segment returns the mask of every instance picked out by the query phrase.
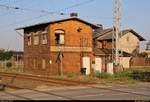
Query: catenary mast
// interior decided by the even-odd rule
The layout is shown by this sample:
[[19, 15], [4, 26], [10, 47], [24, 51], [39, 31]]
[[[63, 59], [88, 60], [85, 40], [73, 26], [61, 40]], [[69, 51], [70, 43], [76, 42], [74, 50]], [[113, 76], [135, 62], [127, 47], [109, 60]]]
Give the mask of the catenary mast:
[[121, 0], [114, 0], [114, 19], [113, 26], [114, 26], [112, 39], [113, 41], [112, 40], [113, 44], [113, 52], [112, 50], [113, 56], [113, 60], [115, 64], [115, 65], [119, 65], [120, 63], [119, 59], [120, 51], [119, 52], [120, 48], [119, 40], [121, 36], [121, 32], [120, 34], [121, 30]]

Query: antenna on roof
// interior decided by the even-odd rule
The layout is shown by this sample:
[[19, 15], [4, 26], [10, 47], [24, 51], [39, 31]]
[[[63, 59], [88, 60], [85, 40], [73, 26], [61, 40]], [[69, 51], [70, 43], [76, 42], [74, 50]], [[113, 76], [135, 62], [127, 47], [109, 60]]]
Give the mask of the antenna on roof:
[[78, 17], [78, 13], [72, 12], [71, 14], [70, 12], [70, 17]]

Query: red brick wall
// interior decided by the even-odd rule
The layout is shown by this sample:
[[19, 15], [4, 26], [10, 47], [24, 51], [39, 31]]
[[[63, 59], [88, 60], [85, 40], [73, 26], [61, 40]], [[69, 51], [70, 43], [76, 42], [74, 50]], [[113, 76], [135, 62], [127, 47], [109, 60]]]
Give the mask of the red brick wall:
[[[37, 46], [33, 45], [33, 40], [34, 42], [33, 35], [32, 36], [32, 45], [30, 46], [27, 45], [27, 41], [26, 32], [31, 32], [45, 28], [46, 26], [39, 27], [27, 29], [25, 30], [24, 49], [24, 68], [25, 72], [35, 74], [57, 74], [60, 66], [58, 66], [58, 64], [59, 62], [56, 63], [57, 56], [58, 52], [52, 52], [50, 48], [50, 47], [51, 46], [55, 46], [55, 38], [54, 34], [55, 30], [60, 29], [64, 30], [65, 32], [65, 46], [70, 47], [80, 47], [81, 45], [81, 39], [87, 39], [86, 41], [85, 47], [87, 47], [87, 46], [92, 48], [92, 28], [89, 26], [85, 24], [78, 21], [70, 20], [72, 21], [68, 21], [57, 23], [51, 24], [48, 26], [49, 30], [48, 29], [49, 34], [50, 42], [50, 46], [40, 44], [40, 45]], [[63, 65], [63, 73], [72, 73], [70, 72], [80, 73], [81, 63], [81, 59], [80, 52], [64, 52]], [[46, 68], [44, 69], [42, 69], [42, 59], [45, 59], [46, 61]], [[91, 57], [92, 55], [92, 51], [88, 53], [85, 55]], [[79, 28], [83, 28], [81, 32], [77, 32], [78, 27]], [[50, 59], [52, 62], [52, 64], [49, 63]], [[41, 35], [40, 38], [41, 40]], [[37, 61], [34, 61], [35, 60]]]
[[141, 57], [134, 57], [136, 58], [132, 58], [130, 62], [131, 66], [131, 67], [140, 66], [150, 66], [150, 59], [148, 59]]
[[[85, 24], [78, 21], [70, 20], [72, 21], [60, 22], [62, 23], [57, 23], [50, 25], [49, 29], [50, 35], [50, 46], [55, 46], [54, 39], [54, 34], [55, 30], [60, 29], [65, 31], [65, 47], [82, 47], [81, 42], [84, 42], [84, 47], [91, 47], [92, 49], [92, 28], [89, 26]], [[82, 65], [81, 54], [80, 52], [63, 52], [64, 56], [63, 61], [63, 72], [65, 73], [69, 73], [73, 72], [76, 73], [80, 73], [80, 69]], [[54, 73], [58, 73], [59, 67], [60, 69], [59, 62], [55, 63], [57, 56], [58, 52], [51, 52], [51, 59], [53, 63], [52, 62], [51, 68], [51, 72]], [[86, 55], [90, 57], [91, 57], [92, 53], [93, 52], [90, 52]], [[77, 32], [77, 29], [80, 28], [83, 30], [81, 32]], [[84, 41], [81, 41], [82, 40]]]
[[[55, 45], [54, 40], [54, 34], [55, 30], [60, 29], [64, 30], [65, 32], [65, 46], [70, 46], [79, 47], [80, 45], [80, 39], [86, 39], [87, 43], [86, 45], [90, 46], [91, 48], [92, 46], [92, 28], [89, 26], [85, 24], [78, 21], [72, 20], [69, 21], [58, 23], [51, 24], [49, 27], [50, 37], [50, 45], [53, 46]], [[77, 29], [80, 28], [83, 30], [81, 32], [77, 32]]]
[[[80, 61], [80, 53], [63, 53], [63, 57], [64, 55], [62, 62], [62, 69], [63, 73], [68, 73], [69, 71], [69, 73], [73, 72], [77, 73], [75, 72], [79, 73], [80, 71], [81, 66]], [[55, 74], [60, 72], [60, 62], [58, 59], [57, 61], [58, 53], [51, 53], [51, 57], [52, 63], [50, 69], [50, 73], [51, 71], [54, 75], [55, 72]]]

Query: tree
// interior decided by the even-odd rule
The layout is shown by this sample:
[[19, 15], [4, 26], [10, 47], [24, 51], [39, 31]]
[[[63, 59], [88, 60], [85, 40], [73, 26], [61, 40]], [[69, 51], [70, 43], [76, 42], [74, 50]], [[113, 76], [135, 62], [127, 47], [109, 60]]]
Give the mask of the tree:
[[7, 51], [5, 52], [0, 52], [0, 61], [3, 61], [11, 59], [12, 55], [12, 51]]

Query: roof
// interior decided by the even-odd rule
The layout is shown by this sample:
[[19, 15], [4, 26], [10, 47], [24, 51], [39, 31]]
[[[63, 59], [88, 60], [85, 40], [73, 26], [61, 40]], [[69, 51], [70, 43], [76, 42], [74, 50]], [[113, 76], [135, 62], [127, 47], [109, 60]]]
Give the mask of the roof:
[[[97, 55], [105, 56], [112, 55], [112, 49], [102, 48], [95, 48], [94, 50], [94, 54]], [[122, 51], [123, 58], [124, 57], [130, 57], [132, 55], [124, 51]]]
[[150, 45], [150, 39], [147, 44], [148, 45]]
[[[109, 29], [105, 29], [100, 31], [95, 31], [93, 35], [93, 38], [99, 40], [111, 40], [112, 39], [113, 29], [111, 28], [107, 28]], [[128, 33], [128, 32], [132, 32], [134, 35], [138, 37], [140, 41], [145, 41], [145, 39], [132, 29], [127, 29], [122, 31], [122, 36]]]
[[105, 29], [97, 28], [99, 29], [95, 29], [95, 31], [93, 33], [93, 38], [97, 38], [102, 35], [106, 34], [112, 30], [111, 28]]
[[93, 24], [79, 18], [75, 17], [69, 17], [71, 18], [64, 19], [53, 21], [42, 23], [37, 24], [23, 27], [18, 28], [15, 30], [18, 30], [30, 28], [42, 25], [47, 25], [55, 23], [62, 22], [70, 20], [76, 20], [84, 23], [91, 26], [91, 27], [95, 29], [95, 28], [99, 28], [97, 25]]

